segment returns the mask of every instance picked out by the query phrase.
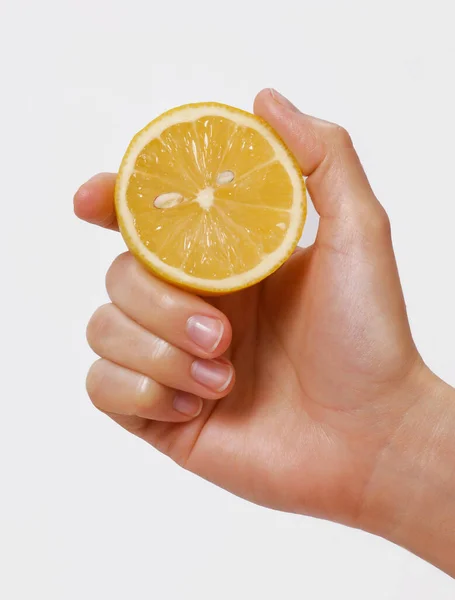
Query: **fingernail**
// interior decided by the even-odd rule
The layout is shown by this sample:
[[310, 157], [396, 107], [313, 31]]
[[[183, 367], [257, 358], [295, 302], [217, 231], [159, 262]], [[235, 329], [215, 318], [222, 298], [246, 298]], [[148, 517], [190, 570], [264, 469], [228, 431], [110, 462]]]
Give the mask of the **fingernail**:
[[186, 327], [187, 335], [194, 343], [207, 352], [211, 353], [215, 351], [219, 344], [223, 335], [224, 329], [223, 323], [218, 319], [200, 315], [196, 315], [188, 319]]
[[275, 89], [271, 88], [270, 87], [270, 92], [273, 99], [281, 105], [288, 109], [292, 110], [296, 112], [299, 112], [296, 106], [291, 103], [290, 101], [277, 91]]
[[230, 385], [233, 375], [233, 368], [230, 364], [217, 360], [195, 360], [192, 365], [191, 372], [194, 379], [199, 383], [211, 389], [216, 392], [223, 392]]
[[173, 403], [173, 408], [186, 416], [195, 417], [199, 415], [202, 409], [203, 403], [201, 399], [190, 394], [182, 392], [177, 392], [174, 398]]

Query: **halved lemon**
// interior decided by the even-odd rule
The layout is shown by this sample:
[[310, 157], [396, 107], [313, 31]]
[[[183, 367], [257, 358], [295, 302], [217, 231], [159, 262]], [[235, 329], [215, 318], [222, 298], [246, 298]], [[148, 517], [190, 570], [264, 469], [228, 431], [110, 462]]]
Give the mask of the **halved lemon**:
[[205, 294], [222, 294], [245, 288], [260, 281], [273, 272], [288, 258], [299, 241], [306, 216], [306, 190], [301, 172], [293, 156], [270, 126], [256, 116], [226, 105], [215, 103], [201, 103], [177, 107], [155, 119], [134, 137], [123, 159], [117, 180], [115, 198], [117, 215], [121, 232], [130, 251], [152, 272], [175, 285]]

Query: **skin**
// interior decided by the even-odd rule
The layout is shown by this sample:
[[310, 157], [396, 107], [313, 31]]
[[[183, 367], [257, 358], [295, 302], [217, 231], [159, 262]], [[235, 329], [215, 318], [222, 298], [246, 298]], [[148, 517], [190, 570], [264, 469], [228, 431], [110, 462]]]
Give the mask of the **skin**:
[[[272, 125], [294, 153], [307, 180], [308, 190], [321, 219], [315, 245], [297, 250], [284, 266], [263, 282], [247, 290], [214, 299], [201, 299], [155, 279], [126, 252], [115, 260], [107, 275], [107, 290], [112, 303], [97, 309], [87, 328], [88, 344], [101, 357], [88, 373], [87, 388], [94, 405], [185, 468], [246, 499], [276, 509], [325, 518], [376, 533], [406, 547], [455, 576], [455, 471], [450, 460], [455, 451], [455, 391], [435, 376], [423, 362], [412, 339], [392, 245], [389, 219], [370, 187], [349, 135], [339, 126], [304, 115], [278, 93], [264, 89], [255, 100], [254, 111]], [[115, 174], [100, 174], [80, 187], [73, 203], [78, 218], [112, 229], [117, 229], [113, 201]], [[201, 347], [201, 336], [190, 337], [200, 316], [213, 319], [212, 349]]]

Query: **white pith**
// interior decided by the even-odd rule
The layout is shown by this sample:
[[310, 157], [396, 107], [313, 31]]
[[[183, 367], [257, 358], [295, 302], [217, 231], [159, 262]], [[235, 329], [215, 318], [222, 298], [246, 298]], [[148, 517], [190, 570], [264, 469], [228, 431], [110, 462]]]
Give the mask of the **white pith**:
[[[254, 281], [260, 280], [286, 259], [295, 243], [300, 230], [305, 199], [302, 183], [302, 176], [282, 144], [268, 128], [255, 118], [244, 113], [231, 110], [227, 107], [214, 105], [202, 105], [195, 107], [189, 106], [172, 112], [152, 123], [139, 133], [130, 145], [117, 181], [117, 210], [122, 221], [125, 231], [137, 253], [147, 262], [171, 279], [194, 288], [220, 291], [243, 287]], [[285, 169], [290, 179], [293, 190], [293, 200], [290, 210], [289, 226], [281, 244], [276, 250], [264, 257], [258, 265], [248, 271], [221, 279], [206, 279], [193, 276], [176, 267], [168, 265], [146, 247], [141, 240], [134, 226], [134, 219], [128, 208], [126, 195], [129, 179], [133, 172], [138, 155], [149, 142], [158, 137], [168, 128], [178, 123], [191, 122], [210, 115], [229, 119], [241, 126], [249, 127], [259, 132], [275, 151], [275, 160], [279, 161]], [[196, 199], [202, 208], [209, 209], [213, 202], [213, 191], [210, 187], [200, 191]]]
[[196, 202], [205, 210], [209, 210], [213, 204], [214, 200], [214, 190], [210, 187], [201, 189], [195, 199]]

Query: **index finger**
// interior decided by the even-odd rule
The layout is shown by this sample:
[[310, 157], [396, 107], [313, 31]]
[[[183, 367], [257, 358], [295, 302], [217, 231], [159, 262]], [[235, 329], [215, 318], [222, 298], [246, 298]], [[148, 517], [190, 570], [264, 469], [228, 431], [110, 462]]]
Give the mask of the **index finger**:
[[109, 229], [118, 230], [114, 201], [114, 194], [116, 178], [116, 174], [110, 173], [101, 173], [96, 175], [82, 185], [76, 193], [73, 202], [75, 215], [85, 221]]

